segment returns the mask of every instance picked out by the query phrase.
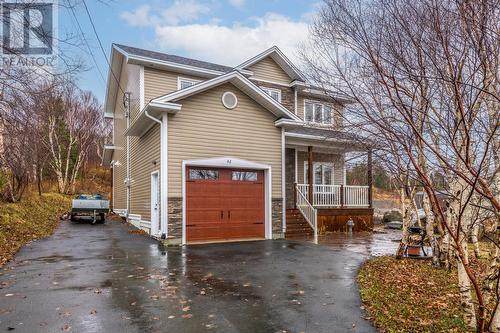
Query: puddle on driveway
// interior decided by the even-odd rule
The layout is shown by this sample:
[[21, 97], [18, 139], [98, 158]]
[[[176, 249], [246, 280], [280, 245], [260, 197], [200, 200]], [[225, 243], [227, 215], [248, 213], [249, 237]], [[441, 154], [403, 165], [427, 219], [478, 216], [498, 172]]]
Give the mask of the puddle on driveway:
[[347, 250], [355, 252], [374, 256], [393, 255], [396, 253], [401, 237], [401, 230], [381, 229], [377, 228], [375, 232], [357, 232], [352, 234], [337, 232], [324, 235], [318, 237], [318, 244], [339, 250]]

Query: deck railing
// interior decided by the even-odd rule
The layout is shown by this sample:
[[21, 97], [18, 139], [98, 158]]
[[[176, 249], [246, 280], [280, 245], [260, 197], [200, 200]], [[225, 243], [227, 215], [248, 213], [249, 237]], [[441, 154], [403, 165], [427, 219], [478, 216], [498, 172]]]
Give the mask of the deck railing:
[[[313, 207], [370, 207], [369, 198], [369, 186], [338, 185], [313, 185]], [[297, 184], [297, 189], [307, 196], [309, 188], [309, 184]]]
[[346, 206], [353, 207], [369, 207], [369, 186], [344, 186], [344, 195]]
[[307, 192], [303, 192], [304, 187], [298, 184], [297, 183], [296, 190], [296, 205], [297, 207], [313, 230], [314, 234], [314, 241], [317, 245], [318, 240], [317, 219], [317, 210], [311, 205], [306, 196]]

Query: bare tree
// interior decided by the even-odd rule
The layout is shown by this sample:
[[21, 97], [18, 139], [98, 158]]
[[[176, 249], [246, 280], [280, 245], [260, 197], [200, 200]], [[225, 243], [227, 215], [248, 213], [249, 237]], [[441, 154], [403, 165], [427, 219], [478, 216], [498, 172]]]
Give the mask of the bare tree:
[[103, 127], [103, 116], [101, 108], [97, 100], [91, 93], [79, 91], [74, 85], [70, 84], [60, 91], [48, 91], [40, 102], [40, 109], [43, 115], [44, 122], [42, 128], [44, 133], [43, 141], [49, 152], [49, 163], [57, 178], [58, 188], [61, 193], [75, 192], [75, 184], [79, 173], [95, 142], [101, 139]]
[[[406, 171], [425, 192], [424, 203], [427, 219], [426, 229], [430, 232], [436, 230], [430, 237], [436, 264], [455, 258], [466, 324], [482, 332], [489, 326], [490, 331], [500, 331], [498, 296], [499, 263], [498, 256], [498, 235], [494, 243], [496, 248], [491, 257], [491, 273], [482, 286], [471, 268], [467, 250], [469, 236], [478, 226], [473, 209], [479, 209], [495, 217], [497, 223], [500, 218], [499, 177], [500, 117], [498, 117], [499, 104], [500, 6], [496, 0], [457, 2], [451, 0], [410, 2], [397, 0], [352, 1], [342, 0], [326, 0], [312, 29], [313, 40], [304, 55], [310, 75], [326, 88], [339, 90], [358, 103], [351, 110], [350, 125], [362, 128], [384, 142], [389, 153], [397, 163], [400, 171], [405, 163], [409, 166]], [[434, 171], [446, 176], [448, 198], [446, 207], [439, 198], [439, 192], [430, 176]], [[488, 314], [486, 304], [489, 300], [494, 302], [493, 312]]]

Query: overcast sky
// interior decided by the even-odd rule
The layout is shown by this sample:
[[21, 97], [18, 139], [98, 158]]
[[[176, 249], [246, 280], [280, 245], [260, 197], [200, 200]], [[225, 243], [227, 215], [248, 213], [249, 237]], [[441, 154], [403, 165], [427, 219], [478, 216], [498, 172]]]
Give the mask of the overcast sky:
[[[292, 61], [297, 61], [297, 46], [308, 37], [308, 23], [318, 6], [318, 2], [303, 0], [270, 0], [266, 1], [244, 0], [173, 0], [165, 1], [113, 0], [105, 3], [93, 0], [86, 0], [98, 33], [108, 57], [112, 43], [119, 43], [132, 46], [185, 56], [226, 65], [236, 65], [274, 45], [278, 45]], [[78, 32], [79, 23], [92, 49], [97, 62], [96, 66], [85, 46], [79, 52], [91, 69], [81, 75], [80, 82], [84, 89], [92, 90], [102, 102], [105, 91], [105, 85], [97, 66], [107, 79], [108, 65], [100, 49], [84, 8], [76, 8], [76, 19], [70, 11], [61, 7], [59, 13], [60, 35]]]

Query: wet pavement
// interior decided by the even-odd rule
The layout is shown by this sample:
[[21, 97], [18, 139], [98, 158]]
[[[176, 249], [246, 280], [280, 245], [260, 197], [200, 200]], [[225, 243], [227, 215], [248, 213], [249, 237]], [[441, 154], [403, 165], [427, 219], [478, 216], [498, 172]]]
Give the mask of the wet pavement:
[[147, 236], [130, 234], [131, 226], [118, 222], [109, 222], [103, 225], [77, 224], [63, 221], [52, 237], [26, 245], [10, 263], [0, 270], [0, 330], [19, 332], [281, 332], [376, 332], [370, 323], [364, 319], [355, 279], [359, 266], [378, 245], [365, 246], [363, 240], [351, 240], [353, 246], [343, 246], [350, 240], [342, 240], [340, 236], [329, 244], [319, 246], [303, 241], [267, 241], [201, 245], [164, 249]]
[[330, 233], [323, 236], [319, 236], [318, 240], [319, 244], [336, 249], [343, 249], [363, 254], [367, 254], [373, 256], [390, 255], [394, 255], [398, 248], [401, 238], [402, 232], [398, 230], [385, 229], [381, 228], [376, 228], [374, 232], [358, 232], [350, 235], [347, 233]]

